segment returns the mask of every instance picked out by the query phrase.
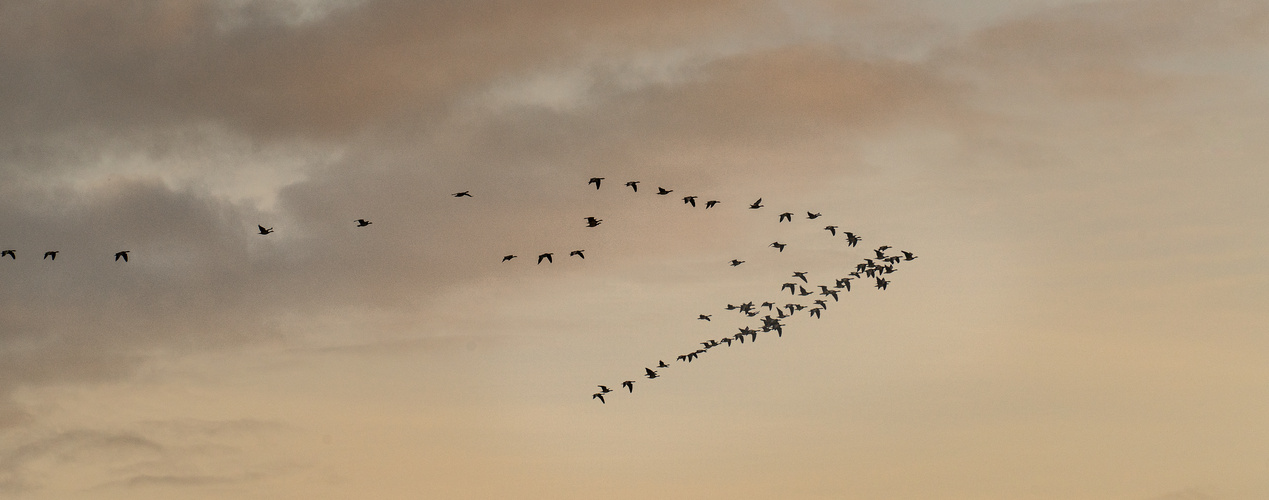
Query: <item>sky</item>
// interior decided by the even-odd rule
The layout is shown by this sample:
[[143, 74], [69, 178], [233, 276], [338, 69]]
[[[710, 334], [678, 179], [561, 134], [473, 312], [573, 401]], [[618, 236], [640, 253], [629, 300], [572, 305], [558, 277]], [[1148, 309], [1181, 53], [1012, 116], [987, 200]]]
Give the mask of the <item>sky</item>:
[[[0, 499], [634, 498], [924, 500], [1249, 500], [1269, 498], [1269, 162], [1269, 5], [1260, 0], [708, 0], [685, 2], [313, 0], [17, 0], [0, 3], [0, 246], [16, 255], [0, 260]], [[711, 349], [689, 364], [673, 359], [758, 322], [724, 309], [728, 303], [790, 299], [779, 286], [805, 270], [809, 285], [833, 283], [883, 244], [911, 252], [882, 292], [861, 278], [817, 319], [799, 310], [779, 335]], [[830, 223], [864, 238], [856, 248], [822, 229]], [[688, 195], [721, 202], [712, 209], [682, 203]], [[663, 359], [668, 365], [654, 381], [642, 374]], [[597, 401], [597, 384], [619, 389]]]

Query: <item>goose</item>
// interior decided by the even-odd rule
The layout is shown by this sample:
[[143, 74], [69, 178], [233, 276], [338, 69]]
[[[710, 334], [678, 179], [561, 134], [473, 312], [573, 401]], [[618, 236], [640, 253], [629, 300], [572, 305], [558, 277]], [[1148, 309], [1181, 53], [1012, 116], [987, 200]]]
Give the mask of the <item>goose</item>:
[[739, 260], [735, 259], [731, 260], [730, 264], [733, 268], [734, 267], [738, 266], [746, 261], [744, 261]]
[[773, 247], [780, 251], [781, 253], [787, 244], [780, 243], [777, 241], [768, 246]]
[[759, 198], [759, 199], [752, 203], [749, 207], [751, 209], [759, 209], [763, 207], [761, 203], [763, 198]]
[[357, 223], [357, 227], [364, 227], [369, 225], [373, 223], [369, 221], [364, 219], [357, 219], [355, 222]]
[[592, 395], [592, 399], [598, 399], [602, 402], [600, 403], [606, 404], [605, 400], [604, 399], [603, 393], [596, 393]]
[[48, 251], [44, 253], [44, 257], [42, 258], [48, 259], [55, 260], [57, 255], [60, 251]]
[[569, 253], [569, 256], [577, 256], [583, 259], [585, 258], [583, 254], [584, 250], [574, 250]]
[[594, 217], [586, 217], [587, 223], [587, 227], [595, 227], [599, 225], [602, 221], [602, 219], [598, 219]]
[[552, 257], [553, 253], [549, 252], [538, 255], [537, 264], [540, 264], [544, 258], [549, 263], [553, 263]]
[[717, 200], [710, 200], [706, 202], [705, 207], [707, 209], [711, 208], [717, 204], [721, 202]]
[[799, 278], [805, 283], [808, 283], [806, 276], [807, 272], [794, 272], [792, 276], [792, 277]]
[[7, 255], [7, 256], [11, 257], [12, 260], [16, 260], [16, 257], [15, 250], [9, 249], [11, 250], [6, 250], [0, 251], [0, 258]]
[[454, 193], [450, 196], [456, 197], [454, 198], [468, 197], [472, 197], [472, 196], [469, 191], [463, 191], [461, 192]]
[[273, 228], [266, 228], [261, 225], [258, 225], [258, 230], [260, 235], [266, 235], [271, 233], [274, 231]]
[[811, 219], [812, 220], [817, 218], [821, 216], [821, 214], [819, 213], [813, 213], [808, 211], [807, 214], [807, 219]]
[[637, 185], [638, 185], [640, 181], [629, 181], [625, 183], [626, 186], [630, 187], [635, 191], [633, 192], [637, 192]]
[[659, 362], [657, 366], [659, 368], [668, 368], [669, 366], [661, 360], [659, 360]]
[[904, 261], [909, 261], [913, 260], [917, 258], [917, 256], [910, 252], [906, 251], [901, 251], [901, 252], [904, 256]]
[[655, 194], [662, 195], [667, 195], [672, 192], [674, 191], [672, 190], [668, 190], [662, 187], [658, 187], [658, 192]]
[[683, 198], [683, 200], [685, 204], [689, 204], [693, 207], [697, 206], [696, 205], [696, 201], [697, 196], [687, 196]]
[[502, 262], [505, 262], [513, 259], [517, 257], [517, 255], [506, 255], [502, 258]]
[[712, 321], [711, 318], [712, 315], [700, 314], [698, 317], [699, 320]]
[[632, 393], [633, 391], [633, 387], [634, 381], [629, 380], [622, 382], [622, 387], [628, 388], [629, 392]]
[[649, 379], [654, 379], [658, 377], [659, 375], [654, 371], [649, 368], [645, 368], [645, 376]]
[[852, 247], [856, 246], [857, 243], [863, 239], [855, 235], [851, 232], [844, 232], [847, 239], [848, 245]]
[[128, 262], [128, 253], [131, 251], [122, 251], [114, 253], [115, 261], [117, 261], [121, 258], [125, 261], [123, 262]]
[[781, 213], [779, 217], [779, 222], [783, 222], [787, 220], [787, 221], [791, 222], [793, 214], [790, 212], [784, 212], [786, 213]]
[[599, 177], [593, 177], [589, 179], [588, 184], [595, 184], [597, 191], [600, 187], [601, 181], [605, 178]]

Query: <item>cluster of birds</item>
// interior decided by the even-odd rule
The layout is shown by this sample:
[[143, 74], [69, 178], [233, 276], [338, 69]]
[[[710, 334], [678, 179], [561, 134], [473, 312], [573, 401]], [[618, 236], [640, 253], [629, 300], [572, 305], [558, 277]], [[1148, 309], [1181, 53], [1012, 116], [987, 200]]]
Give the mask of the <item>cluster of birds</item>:
[[[723, 346], [731, 347], [735, 343], [756, 342], [759, 333], [775, 332], [781, 338], [787, 321], [801, 311], [806, 311], [808, 316], [819, 319], [829, 306], [828, 298], [837, 303], [842, 292], [850, 292], [852, 280], [872, 279], [877, 289], [886, 290], [890, 282], [887, 276], [895, 272], [900, 263], [914, 260], [918, 257], [912, 252], [900, 250], [898, 254], [886, 254], [893, 246], [883, 245], [873, 250], [875, 256], [864, 259], [841, 277], [834, 278], [830, 283], [810, 285], [807, 272], [795, 271], [790, 277], [802, 282], [792, 281], [782, 283], [780, 293], [787, 290], [793, 298], [788, 304], [777, 305], [776, 299], [757, 302], [751, 300], [738, 304], [727, 304], [724, 309], [737, 312], [744, 317], [762, 324], [755, 328], [747, 324], [738, 328], [738, 332], [715, 339], [708, 339], [699, 343], [701, 347], [677, 356], [675, 361], [689, 363], [716, 347]], [[660, 378], [660, 371], [671, 367], [663, 359], [652, 368], [645, 367], [642, 376], [650, 380]], [[847, 247], [856, 247], [863, 238], [851, 231], [840, 231]], [[600, 389], [591, 398], [606, 404], [605, 396], [615, 391], [606, 385], [596, 385]], [[793, 222], [795, 217], [793, 212], [778, 213], [777, 223]], [[838, 237], [840, 225], [827, 225], [822, 228], [833, 237]], [[814, 306], [795, 301], [815, 294], [806, 287], [819, 288], [818, 299], [803, 299]], [[624, 380], [619, 386], [632, 394], [636, 380]], [[788, 244], [775, 240], [769, 246], [782, 254]], [[748, 210], [764, 209], [763, 199], [759, 198], [748, 205]], [[696, 207], [697, 195], [682, 197], [684, 204]], [[599, 189], [604, 178], [595, 176], [587, 182]], [[822, 213], [806, 211], [805, 220], [814, 220], [821, 217]], [[587, 227], [596, 227], [602, 220], [587, 216]], [[714, 314], [699, 314], [697, 319], [712, 323]], [[659, 186], [655, 194], [665, 196], [674, 191]], [[629, 181], [624, 184], [637, 193], [639, 181]], [[708, 199], [704, 205], [707, 210], [722, 202]], [[745, 260], [733, 259], [728, 264], [734, 268], [743, 264]], [[551, 253], [544, 253], [538, 257], [539, 263], [545, 258], [549, 261]], [[503, 260], [514, 259], [515, 255], [507, 255]]]
[[[16, 260], [16, 250], [12, 249], [8, 249], [4, 250], [0, 250], [0, 258], [9, 257], [13, 260]], [[121, 258], [124, 262], [127, 262], [130, 251], [126, 250], [114, 253], [114, 260], [118, 262]], [[43, 256], [43, 260], [50, 260], [55, 261], [60, 251], [46, 251]]]

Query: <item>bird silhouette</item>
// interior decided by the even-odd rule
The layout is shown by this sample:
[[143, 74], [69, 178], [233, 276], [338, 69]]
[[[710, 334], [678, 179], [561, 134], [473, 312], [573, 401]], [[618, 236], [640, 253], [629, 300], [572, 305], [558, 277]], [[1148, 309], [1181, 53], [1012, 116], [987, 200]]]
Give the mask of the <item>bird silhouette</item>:
[[689, 204], [693, 207], [697, 206], [696, 205], [696, 201], [697, 196], [687, 196], [683, 198], [683, 200], [685, 204]]
[[883, 290], [887, 288], [889, 281], [880, 277], [876, 278], [876, 288]]
[[749, 207], [751, 209], [759, 209], [763, 207], [762, 203], [761, 205], [762, 198], [759, 198], [759, 199], [752, 203]]
[[787, 220], [787, 221], [791, 222], [793, 214], [790, 212], [784, 212], [786, 213], [781, 213], [779, 217], [779, 222], [783, 222]]
[[807, 272], [794, 272], [792, 276], [792, 277], [799, 278], [805, 283], [809, 283], [807, 280], [806, 276]]
[[824, 229], [829, 231], [832, 236], [836, 236], [836, 229], [839, 227], [835, 225], [829, 225], [824, 228]]
[[811, 219], [812, 220], [817, 218], [821, 216], [821, 214], [819, 213], [813, 213], [808, 211], [807, 214], [807, 219]]
[[721, 202], [717, 200], [710, 200], [706, 202], [705, 207], [707, 209], [711, 208], [717, 204]]
[[711, 316], [713, 315], [700, 314], [698, 317], [699, 320], [711, 321]]
[[505, 262], [513, 259], [517, 257], [516, 255], [507, 255], [502, 258], [502, 262]]
[[593, 177], [589, 179], [588, 184], [595, 184], [597, 191], [600, 187], [601, 181], [605, 178], [599, 177]]
[[730, 261], [730, 265], [733, 267], [738, 266], [746, 261], [744, 261], [739, 260], [734, 259]]
[[4, 251], [0, 251], [0, 258], [7, 255], [7, 256], [11, 257], [12, 260], [16, 260], [16, 257], [15, 250], [2, 250]]
[[55, 260], [57, 255], [60, 252], [56, 251], [46, 251], [43, 258], [48, 259]]
[[820, 308], [812, 308], [809, 312], [810, 316], [816, 317], [817, 318], [821, 318], [821, 313], [822, 309]]
[[574, 250], [569, 253], [569, 256], [577, 256], [583, 259], [585, 258], [583, 254], [584, 250]]
[[886, 257], [884, 253], [884, 250], [879, 248], [879, 249], [874, 250], [877, 259], [885, 259]]
[[638, 187], [637, 187], [640, 181], [629, 181], [625, 183], [626, 186], [630, 187], [635, 191], [633, 192], [637, 192]]
[[799, 286], [795, 283], [789, 282], [783, 284], [781, 288], [782, 291], [787, 288], [791, 294], [796, 295], [796, 287]]
[[901, 252], [904, 256], [904, 261], [909, 261], [913, 260], [917, 258], [917, 256], [912, 253], [908, 251], [901, 251]]
[[599, 387], [601, 391], [600, 392], [604, 394], [611, 392], [613, 391], [604, 385], [599, 385], [596, 387]]
[[856, 246], [857, 243], [863, 239], [855, 235], [851, 232], [844, 232], [847, 239], [848, 245], [852, 247]]
[[649, 368], [645, 368], [645, 376], [649, 379], [654, 379], [658, 377], [659, 375], [654, 371]]
[[357, 222], [357, 227], [364, 227], [369, 225], [373, 223], [369, 221], [364, 219], [358, 219], [354, 222]]
[[628, 388], [629, 392], [632, 393], [633, 391], [633, 387], [634, 381], [628, 380], [622, 383], [622, 387]]
[[657, 366], [659, 368], [667, 368], [670, 366], [660, 360]]
[[778, 249], [781, 253], [787, 244], [779, 243], [778, 241], [768, 245], [777, 249]]
[[672, 192], [674, 191], [672, 190], [668, 190], [662, 187], [658, 187], [658, 192], [655, 194], [662, 195], [667, 195]]
[[602, 221], [602, 219], [598, 219], [594, 217], [586, 217], [587, 223], [587, 227], [595, 227], [599, 225]]
[[540, 264], [543, 259], [547, 260], [549, 263], [553, 263], [552, 257], [553, 253], [549, 252], [538, 255], [537, 264]]
[[116, 252], [114, 255], [115, 259], [113, 260], [117, 261], [121, 258], [125, 261], [123, 262], [128, 262], [128, 255], [129, 251], [119, 251], [121, 252]]
[[606, 404], [603, 394], [604, 393], [597, 393], [593, 394], [592, 399], [598, 399], [602, 402], [600, 403]]
[[266, 228], [261, 225], [258, 225], [259, 234], [262, 235], [266, 235], [271, 233], [274, 231], [273, 228]]
[[472, 197], [472, 196], [469, 191], [463, 191], [461, 192], [453, 193], [452, 196], [457, 198], [464, 197]]

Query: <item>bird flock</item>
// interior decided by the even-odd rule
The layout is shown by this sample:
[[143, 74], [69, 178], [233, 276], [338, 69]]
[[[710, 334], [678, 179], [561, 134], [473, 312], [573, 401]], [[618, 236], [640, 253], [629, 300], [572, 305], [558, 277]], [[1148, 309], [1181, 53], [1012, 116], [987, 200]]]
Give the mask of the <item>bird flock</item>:
[[[773, 285], [772, 292], [777, 297], [764, 297], [762, 301], [748, 300], [735, 304], [726, 304], [723, 310], [737, 314], [746, 324], [736, 328], [736, 332], [698, 342], [699, 347], [675, 356], [676, 363], [688, 364], [717, 348], [756, 343], [759, 333], [773, 333], [782, 338], [787, 321], [805, 311], [806, 317], [820, 319], [831, 303], [841, 301], [841, 294], [851, 292], [853, 280], [872, 280], [876, 289], [885, 291], [890, 284], [890, 275], [898, 270], [899, 264], [917, 259], [914, 253], [904, 250], [888, 253], [893, 247], [882, 245], [872, 250], [873, 255], [842, 271], [840, 276], [830, 276], [812, 285], [810, 272], [792, 271], [787, 282], [780, 284], [778, 291]], [[841, 236], [846, 247], [854, 248], [864, 239], [851, 231], [840, 231], [841, 226], [829, 224], [822, 228], [831, 238]], [[654, 369], [645, 367], [642, 376], [650, 380], [661, 377], [661, 372], [671, 366], [659, 359]], [[591, 398], [606, 404], [605, 397], [615, 390], [601, 384]], [[605, 221], [597, 216], [583, 217], [585, 228], [596, 228]], [[554, 251], [548, 251], [537, 254], [536, 264], [553, 263]], [[796, 214], [792, 212], [778, 213], [776, 223], [794, 223]], [[789, 243], [774, 241], [766, 246], [783, 255]], [[684, 204], [697, 209], [698, 195], [688, 195], [681, 198]], [[17, 249], [0, 249], [0, 258], [17, 259]], [[601, 189], [605, 177], [590, 177], [586, 185]], [[128, 262], [130, 250], [114, 252], [114, 261]], [[762, 197], [747, 205], [748, 210], [756, 211], [765, 208]], [[373, 222], [362, 217], [352, 221], [358, 229], [370, 226]], [[257, 225], [257, 234], [263, 236], [274, 234], [274, 228]], [[636, 380], [624, 380], [619, 386], [632, 394]], [[585, 260], [585, 249], [576, 249], [568, 252], [568, 256]], [[710, 210], [723, 202], [711, 199], [703, 202], [703, 210]], [[43, 253], [43, 259], [56, 261], [59, 250], [50, 250]], [[668, 196], [675, 191], [658, 185], [654, 195]], [[634, 179], [623, 184], [638, 194], [640, 181]], [[701, 313], [695, 319], [712, 323], [715, 313]], [[475, 198], [469, 190], [450, 194], [455, 198]], [[807, 211], [804, 220], [817, 220], [823, 215], [818, 212]], [[732, 267], [739, 267], [747, 261], [732, 258], [727, 264]], [[516, 254], [505, 254], [500, 260], [505, 263], [517, 258]], [[789, 297], [780, 299], [787, 290]]]

